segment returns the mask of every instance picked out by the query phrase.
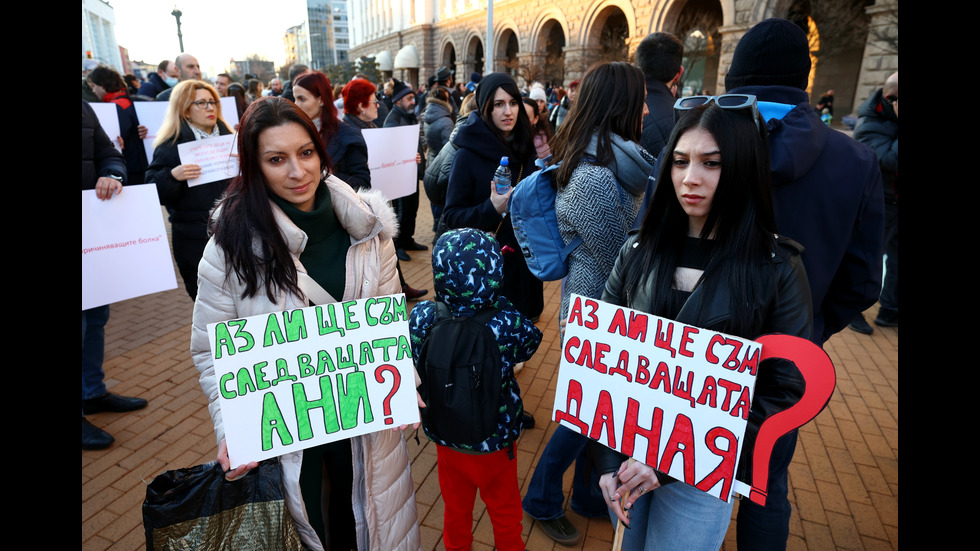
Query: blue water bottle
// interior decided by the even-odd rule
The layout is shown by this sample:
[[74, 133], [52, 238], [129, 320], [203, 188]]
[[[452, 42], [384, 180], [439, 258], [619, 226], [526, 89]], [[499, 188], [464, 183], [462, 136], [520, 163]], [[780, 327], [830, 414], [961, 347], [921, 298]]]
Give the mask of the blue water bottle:
[[511, 172], [509, 168], [509, 162], [508, 157], [505, 156], [501, 158], [500, 165], [496, 170], [493, 179], [496, 191], [499, 195], [503, 195], [509, 192], [511, 188]]

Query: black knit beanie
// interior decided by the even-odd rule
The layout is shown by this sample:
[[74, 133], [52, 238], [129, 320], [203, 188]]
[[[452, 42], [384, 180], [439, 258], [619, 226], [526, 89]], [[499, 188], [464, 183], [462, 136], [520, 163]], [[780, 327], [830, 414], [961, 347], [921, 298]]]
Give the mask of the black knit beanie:
[[475, 93], [479, 112], [483, 114], [485, 104], [489, 99], [491, 102], [497, 88], [504, 84], [510, 83], [517, 87], [516, 83], [510, 75], [500, 72], [495, 72], [484, 76], [477, 85]]
[[769, 18], [753, 26], [738, 42], [725, 81], [726, 90], [730, 90], [743, 86], [762, 85], [782, 85], [806, 90], [811, 66], [807, 35], [799, 26], [785, 19]]
[[393, 87], [392, 102], [396, 102], [400, 100], [407, 95], [414, 92], [413, 91], [410, 86], [409, 86], [404, 82], [397, 79], [391, 78], [394, 82]]

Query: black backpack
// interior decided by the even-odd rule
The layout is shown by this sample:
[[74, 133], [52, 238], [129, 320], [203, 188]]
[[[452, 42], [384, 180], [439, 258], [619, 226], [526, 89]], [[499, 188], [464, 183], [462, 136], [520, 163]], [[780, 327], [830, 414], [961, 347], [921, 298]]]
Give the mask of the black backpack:
[[491, 437], [497, 429], [503, 400], [503, 383], [501, 373], [501, 359], [494, 333], [486, 324], [500, 310], [492, 308], [481, 310], [471, 317], [453, 317], [445, 303], [435, 302], [437, 320], [430, 330], [422, 346], [417, 364], [422, 382], [418, 390], [427, 407], [421, 409], [421, 419], [426, 431], [437, 439], [451, 445], [475, 446]]

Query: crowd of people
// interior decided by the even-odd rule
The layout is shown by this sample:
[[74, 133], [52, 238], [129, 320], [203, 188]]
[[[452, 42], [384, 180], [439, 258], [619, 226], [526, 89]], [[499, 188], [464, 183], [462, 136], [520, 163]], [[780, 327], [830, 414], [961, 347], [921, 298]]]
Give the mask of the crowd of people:
[[[563, 242], [582, 241], [570, 254], [561, 290], [560, 320], [565, 320], [573, 293], [748, 339], [772, 332], [793, 335], [821, 345], [846, 326], [869, 333], [861, 313], [881, 298], [878, 326], [897, 326], [897, 112], [897, 72], [861, 107], [855, 140], [828, 127], [808, 101], [809, 49], [805, 31], [787, 20], [768, 19], [752, 27], [736, 45], [722, 96], [678, 97], [684, 45], [674, 34], [655, 32], [639, 43], [634, 62], [599, 62], [565, 88], [531, 83], [524, 89], [507, 73], [471, 74], [467, 83], [457, 83], [453, 69], [441, 66], [418, 91], [395, 77], [377, 85], [362, 75], [342, 84], [299, 64], [291, 68], [288, 80], [234, 82], [227, 73], [204, 82], [197, 59], [187, 54], [162, 62], [142, 85], [106, 67], [90, 67], [83, 88], [83, 186], [107, 201], [133, 183], [155, 183], [173, 229], [173, 254], [193, 306], [191, 351], [214, 425], [219, 462], [233, 481], [258, 465], [253, 462], [230, 469], [207, 324], [328, 302], [400, 293], [416, 301], [430, 292], [408, 286], [399, 264], [430, 247], [414, 238], [421, 189], [389, 203], [372, 185], [363, 129], [419, 125], [417, 171], [433, 211], [434, 300], [417, 302], [410, 318], [416, 360], [443, 304], [457, 317], [472, 317], [486, 307], [496, 312], [486, 323], [499, 341], [503, 389], [513, 407], [500, 415], [498, 430], [476, 447], [445, 440], [426, 427], [426, 435], [438, 445], [439, 481], [445, 504], [445, 549], [470, 549], [476, 490], [487, 504], [497, 549], [522, 550], [522, 509], [556, 542], [574, 545], [582, 536], [564, 514], [563, 474], [575, 463], [570, 507], [579, 514], [627, 524], [623, 550], [717, 550], [729, 529], [732, 505], [559, 425], [538, 461], [523, 497], [517, 485], [514, 440], [537, 421], [522, 408], [515, 375], [538, 347], [542, 335], [534, 325], [544, 310], [543, 283], [530, 272], [507, 213], [512, 191], [500, 190], [491, 182], [503, 156], [509, 160], [511, 190], [535, 170], [554, 165], [555, 213]], [[385, 430], [280, 456], [287, 506], [305, 545], [310, 548], [415, 550], [421, 547], [409, 455], [402, 433]], [[765, 506], [742, 499], [736, 523], [740, 550], [785, 549], [790, 515], [786, 474], [796, 446], [796, 430], [780, 438], [773, 449]], [[113, 438], [85, 419], [88, 414], [146, 408], [146, 399], [109, 394], [102, 382], [101, 358], [109, 306], [83, 311], [83, 449], [105, 449]], [[746, 430], [757, 431], [763, 420], [795, 403], [803, 393], [802, 379], [791, 361], [763, 360]], [[189, 188], [202, 167], [180, 161], [178, 144], [235, 133], [241, 170], [235, 177]], [[133, 100], [168, 101], [167, 112], [148, 164]], [[117, 104], [122, 154], [114, 148], [84, 99], [88, 89], [92, 100]], [[235, 96], [240, 123], [232, 129], [222, 115], [220, 97]], [[883, 254], [887, 255], [887, 276], [882, 290]]]

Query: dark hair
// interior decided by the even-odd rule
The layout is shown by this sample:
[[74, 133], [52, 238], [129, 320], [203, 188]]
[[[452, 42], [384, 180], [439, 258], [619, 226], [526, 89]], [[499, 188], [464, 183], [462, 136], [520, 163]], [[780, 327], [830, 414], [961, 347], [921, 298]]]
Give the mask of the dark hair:
[[[730, 291], [731, 318], [724, 332], [749, 338], [758, 337], [766, 309], [753, 307], [775, 281], [771, 257], [775, 250], [775, 225], [767, 138], [746, 111], [723, 109], [712, 103], [684, 112], [674, 127], [661, 162], [657, 185], [638, 234], [638, 245], [627, 258], [624, 268], [624, 297], [634, 296], [641, 282], [652, 271], [656, 287], [653, 291], [650, 314], [665, 315], [679, 256], [689, 232], [689, 218], [678, 201], [672, 179], [673, 154], [680, 137], [689, 131], [700, 129], [709, 132], [716, 142], [721, 156], [721, 171], [708, 216], [700, 235], [703, 240], [712, 235], [717, 244], [699, 283], [728, 279]], [[704, 290], [711, 294], [718, 286], [709, 284]]]
[[162, 72], [166, 72], [167, 69], [171, 61], [165, 59], [158, 64], [157, 69], [158, 71]]
[[133, 74], [124, 74], [123, 78], [127, 86], [131, 88], [138, 88], [140, 84], [139, 78]]
[[566, 185], [575, 169], [584, 156], [593, 136], [598, 136], [595, 164], [605, 166], [615, 163], [610, 134], [615, 133], [625, 140], [639, 142], [642, 129], [642, 116], [645, 99], [643, 74], [637, 67], [625, 62], [601, 62], [590, 67], [583, 78], [578, 89], [578, 97], [571, 107], [550, 145], [553, 154], [551, 164], [562, 162], [562, 166], [557, 169], [554, 181], [559, 189]]
[[226, 73], [218, 73], [215, 78], [220, 77], [224, 77], [228, 79], [230, 84], [231, 83], [235, 81], [234, 80], [231, 76], [230, 74]]
[[531, 107], [537, 119], [537, 123], [531, 126], [533, 136], [540, 132], [544, 132], [546, 139], [549, 140], [553, 137], [553, 133], [546, 117], [542, 117], [537, 101], [525, 96], [522, 101], [526, 105]]
[[243, 85], [237, 82], [233, 82], [228, 85], [227, 92], [229, 97], [233, 97], [235, 100], [237, 111], [240, 120], [248, 106], [248, 102], [246, 98], [246, 91]]
[[670, 33], [662, 32], [655, 32], [646, 36], [637, 47], [635, 54], [635, 63], [647, 77], [663, 82], [668, 82], [677, 74], [681, 66], [683, 54], [683, 43], [678, 37]]
[[251, 78], [247, 80], [247, 92], [253, 95], [257, 97], [255, 98], [261, 97], [258, 90], [258, 86], [262, 83], [257, 79]]
[[310, 91], [315, 97], [323, 99], [323, 106], [320, 118], [321, 128], [320, 133], [325, 144], [330, 143], [336, 134], [339, 126], [339, 121], [337, 115], [337, 109], [334, 103], [334, 97], [331, 83], [328, 77], [319, 71], [314, 71], [302, 75], [295, 80], [293, 92], [295, 97], [295, 87], [298, 86]]
[[[511, 133], [511, 140], [506, 139], [502, 133], [493, 122], [492, 115], [494, 103], [493, 99], [498, 88], [503, 90], [514, 99], [521, 103], [522, 97], [516, 84], [512, 80], [508, 82], [503, 82], [497, 86], [487, 90], [487, 100], [480, 110], [478, 108], [478, 115], [504, 147], [512, 161], [512, 166], [522, 166], [524, 162], [536, 158], [530, 122], [526, 112], [522, 107], [518, 110], [516, 123]], [[513, 161], [518, 159], [519, 163], [514, 163]]]
[[117, 92], [126, 88], [126, 84], [121, 75], [114, 69], [110, 67], [99, 65], [86, 77], [93, 83], [103, 88], [109, 93]]
[[259, 137], [267, 129], [293, 123], [300, 124], [308, 133], [322, 162], [327, 158], [324, 145], [311, 119], [294, 103], [281, 97], [267, 96], [258, 99], [249, 105], [240, 122], [237, 138], [240, 168], [240, 174], [233, 179], [219, 203], [220, 215], [214, 223], [213, 232], [215, 243], [222, 248], [229, 269], [226, 278], [234, 273], [245, 286], [240, 298], [254, 297], [264, 285], [267, 297], [275, 303], [275, 292], [283, 290], [293, 294], [301, 294], [297, 281], [297, 271], [285, 241], [275, 221], [270, 203], [270, 196], [260, 164]]
[[288, 73], [288, 77], [290, 81], [294, 81], [297, 77], [309, 70], [308, 66], [301, 64], [296, 63], [290, 66]]

